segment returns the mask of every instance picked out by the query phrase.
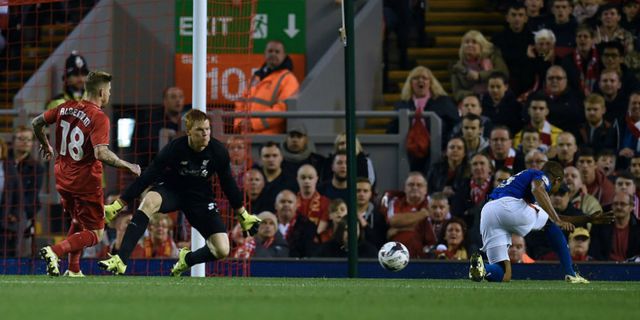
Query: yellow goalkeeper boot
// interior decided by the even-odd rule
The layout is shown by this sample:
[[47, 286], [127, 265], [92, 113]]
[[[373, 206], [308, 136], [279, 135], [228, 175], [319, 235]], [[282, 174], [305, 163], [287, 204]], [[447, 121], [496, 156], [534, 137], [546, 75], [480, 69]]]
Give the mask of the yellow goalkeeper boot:
[[480, 282], [485, 278], [486, 274], [482, 257], [479, 253], [474, 253], [471, 257], [470, 261], [469, 278], [474, 281], [479, 282]]
[[570, 283], [577, 284], [588, 284], [589, 282], [589, 281], [581, 276], [577, 273], [576, 272], [575, 276], [567, 275], [565, 275], [565, 281]]
[[83, 271], [76, 272], [78, 273], [68, 270], [67, 269], [63, 275], [62, 275], [63, 277], [76, 278], [82, 278], [86, 276], [81, 272]]
[[174, 276], [179, 277], [179, 276], [190, 268], [187, 263], [186, 260], [186, 255], [191, 251], [190, 249], [185, 247], [180, 250], [179, 255], [179, 259], [174, 265], [171, 270], [171, 276]]
[[256, 234], [258, 230], [259, 225], [262, 220], [255, 215], [248, 213], [244, 208], [241, 213], [237, 215], [238, 222], [239, 222], [244, 233], [252, 236]]
[[60, 276], [59, 269], [59, 258], [55, 253], [50, 246], [46, 246], [40, 250], [40, 254], [41, 258], [45, 261], [47, 269], [47, 274], [50, 276]]
[[99, 261], [98, 264], [100, 268], [106, 271], [112, 272], [115, 275], [121, 275], [125, 273], [127, 266], [121, 259], [118, 255], [113, 255], [109, 254], [110, 258], [106, 260]]

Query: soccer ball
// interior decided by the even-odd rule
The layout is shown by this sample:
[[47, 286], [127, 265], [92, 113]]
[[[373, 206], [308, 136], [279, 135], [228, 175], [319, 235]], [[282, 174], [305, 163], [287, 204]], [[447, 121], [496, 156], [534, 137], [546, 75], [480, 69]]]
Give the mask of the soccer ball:
[[407, 248], [401, 243], [392, 241], [385, 244], [381, 248], [378, 253], [378, 259], [381, 266], [385, 269], [394, 272], [404, 269], [409, 262], [409, 252]]

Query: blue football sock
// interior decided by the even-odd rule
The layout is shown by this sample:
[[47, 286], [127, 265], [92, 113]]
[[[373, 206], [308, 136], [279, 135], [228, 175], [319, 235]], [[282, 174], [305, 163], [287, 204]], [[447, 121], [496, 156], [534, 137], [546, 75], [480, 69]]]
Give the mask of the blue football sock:
[[545, 233], [554, 251], [558, 256], [565, 275], [575, 276], [575, 272], [572, 265], [572, 260], [566, 240], [564, 235], [562, 231], [559, 226], [554, 223], [549, 221], [545, 227]]
[[484, 277], [490, 282], [502, 282], [503, 280], [504, 275], [504, 271], [500, 265], [496, 264], [485, 264], [485, 269], [487, 273], [488, 274]]

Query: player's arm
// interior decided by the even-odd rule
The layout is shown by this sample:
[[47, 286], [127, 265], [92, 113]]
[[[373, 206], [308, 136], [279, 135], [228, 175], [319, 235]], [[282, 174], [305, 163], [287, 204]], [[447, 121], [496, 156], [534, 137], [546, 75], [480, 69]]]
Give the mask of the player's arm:
[[110, 150], [107, 145], [98, 145], [94, 147], [94, 154], [95, 158], [108, 165], [117, 168], [126, 169], [137, 176], [139, 176], [141, 172], [140, 166], [136, 164], [133, 164], [121, 159], [114, 153]]
[[584, 224], [588, 223], [597, 224], [609, 224], [614, 221], [614, 217], [612, 212], [601, 212], [601, 211], [588, 216], [584, 215], [580, 216], [571, 216], [559, 215], [562, 220], [575, 224]]
[[50, 160], [54, 154], [53, 149], [43, 129], [47, 126], [47, 122], [45, 120], [44, 113], [34, 118], [31, 123], [36, 137], [40, 143], [40, 152], [44, 160]]
[[533, 180], [532, 185], [532, 193], [538, 203], [548, 214], [551, 221], [555, 223], [563, 229], [568, 231], [572, 231], [575, 227], [570, 223], [562, 220], [556, 212], [551, 203], [550, 198], [546, 190], [544, 182], [541, 180]]

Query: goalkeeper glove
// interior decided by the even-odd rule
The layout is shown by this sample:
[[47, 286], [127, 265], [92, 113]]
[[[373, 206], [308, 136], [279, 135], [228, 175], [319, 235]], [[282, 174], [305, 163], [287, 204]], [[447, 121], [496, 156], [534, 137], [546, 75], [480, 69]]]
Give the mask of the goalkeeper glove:
[[246, 237], [247, 236], [252, 236], [256, 234], [258, 230], [259, 225], [262, 220], [255, 215], [249, 214], [246, 209], [242, 208], [242, 211], [237, 216], [237, 218]]
[[123, 208], [124, 207], [120, 200], [115, 200], [112, 204], [104, 206], [104, 215], [105, 223], [108, 224], [112, 221]]

